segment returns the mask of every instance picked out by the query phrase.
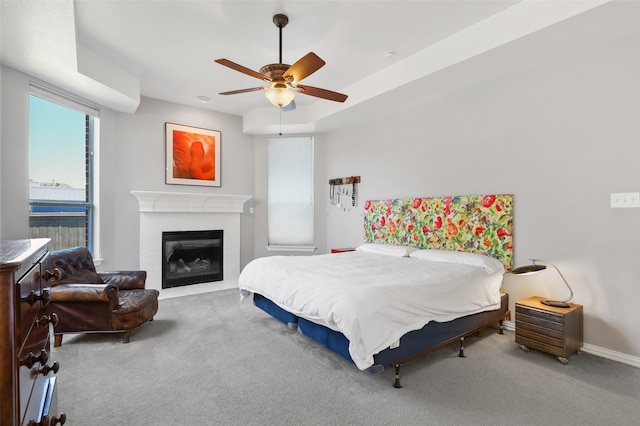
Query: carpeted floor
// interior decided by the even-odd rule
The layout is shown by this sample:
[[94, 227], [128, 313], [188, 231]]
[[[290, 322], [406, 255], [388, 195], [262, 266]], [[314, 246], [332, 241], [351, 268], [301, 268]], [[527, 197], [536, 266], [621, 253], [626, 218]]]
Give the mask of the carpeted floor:
[[457, 344], [452, 345], [406, 363], [402, 373], [402, 389], [393, 388], [393, 372], [389, 370], [373, 375], [360, 371], [356, 367], [254, 307], [248, 300], [241, 304], [236, 289], [161, 300], [156, 319], [133, 333], [130, 344], [121, 344], [119, 335], [68, 335], [50, 358], [61, 363], [58, 375], [59, 408], [68, 415], [67, 426], [110, 425], [417, 425], [637, 425], [640, 418], [640, 369], [582, 353], [571, 357], [565, 367], [553, 357], [536, 351], [524, 352], [515, 344], [512, 331], [499, 336], [496, 330], [487, 330], [479, 337], [466, 339], [465, 358], [459, 358]]

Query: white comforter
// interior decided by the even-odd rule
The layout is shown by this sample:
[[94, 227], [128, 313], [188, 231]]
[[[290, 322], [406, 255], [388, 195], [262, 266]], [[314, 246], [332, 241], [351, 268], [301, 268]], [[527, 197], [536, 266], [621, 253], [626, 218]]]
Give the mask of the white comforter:
[[444, 322], [466, 315], [500, 308], [500, 288], [504, 271], [501, 267], [496, 271], [472, 265], [433, 261], [416, 258], [387, 256], [383, 254], [355, 251], [345, 253], [309, 256], [278, 256], [259, 258], [249, 263], [240, 274], [239, 287], [243, 298], [253, 292], [261, 294], [291, 313], [343, 333], [350, 342], [349, 352], [357, 367], [363, 370], [373, 365], [373, 356], [396, 342], [407, 332], [421, 328], [430, 321]]

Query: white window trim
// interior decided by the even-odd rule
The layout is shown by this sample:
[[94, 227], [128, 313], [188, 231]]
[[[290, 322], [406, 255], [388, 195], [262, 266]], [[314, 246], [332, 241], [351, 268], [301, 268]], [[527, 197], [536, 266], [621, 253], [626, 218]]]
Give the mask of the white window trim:
[[[284, 242], [281, 244], [272, 244], [268, 241], [266, 248], [267, 251], [272, 252], [304, 252], [309, 253], [314, 252], [318, 249], [314, 244], [305, 244], [305, 242], [299, 241], [304, 244], [288, 244]], [[315, 216], [315, 195], [314, 197], [315, 186], [314, 181], [315, 179], [313, 171], [315, 167], [315, 142], [313, 136], [300, 136], [292, 138], [308, 138], [311, 143], [311, 176], [312, 181], [311, 188], [311, 203], [314, 207], [311, 215]], [[316, 240], [315, 229], [311, 229], [313, 239], [309, 243], [314, 243]], [[268, 138], [269, 144], [272, 139], [291, 139], [291, 137], [280, 137], [276, 138]], [[267, 239], [271, 240], [270, 230], [267, 233]], [[313, 227], [315, 228], [315, 218], [313, 221]], [[271, 220], [268, 216], [267, 221]]]
[[99, 158], [100, 136], [100, 108], [73, 96], [42, 85], [33, 81], [29, 81], [29, 95], [37, 96], [48, 101], [62, 106], [94, 117], [93, 124], [92, 159], [91, 193], [92, 197], [92, 247], [89, 247], [96, 266], [101, 266], [103, 259], [101, 254], [100, 231], [100, 206], [99, 189], [100, 163]]

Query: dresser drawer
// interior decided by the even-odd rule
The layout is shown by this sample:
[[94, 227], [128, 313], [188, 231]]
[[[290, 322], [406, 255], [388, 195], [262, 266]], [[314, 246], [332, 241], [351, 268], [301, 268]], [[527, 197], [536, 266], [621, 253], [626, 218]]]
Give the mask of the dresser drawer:
[[20, 299], [20, 315], [17, 322], [18, 328], [18, 334], [17, 339], [21, 344], [24, 340], [25, 336], [29, 334], [30, 329], [37, 317], [38, 313], [42, 307], [41, 296], [42, 296], [40, 282], [41, 277], [39, 265], [36, 265], [30, 270], [17, 282]]
[[32, 422], [38, 424], [48, 425], [52, 418], [57, 415], [58, 406], [57, 401], [57, 396], [55, 384], [56, 380], [56, 376], [46, 377], [41, 376], [37, 384], [34, 388], [24, 412], [24, 416], [22, 420], [22, 425], [28, 425]]

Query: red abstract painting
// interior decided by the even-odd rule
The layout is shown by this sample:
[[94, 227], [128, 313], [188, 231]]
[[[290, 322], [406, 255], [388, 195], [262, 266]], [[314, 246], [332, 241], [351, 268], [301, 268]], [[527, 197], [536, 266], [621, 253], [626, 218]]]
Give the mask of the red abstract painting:
[[167, 184], [174, 184], [220, 186], [220, 132], [216, 131], [178, 125], [166, 122], [167, 154]]

